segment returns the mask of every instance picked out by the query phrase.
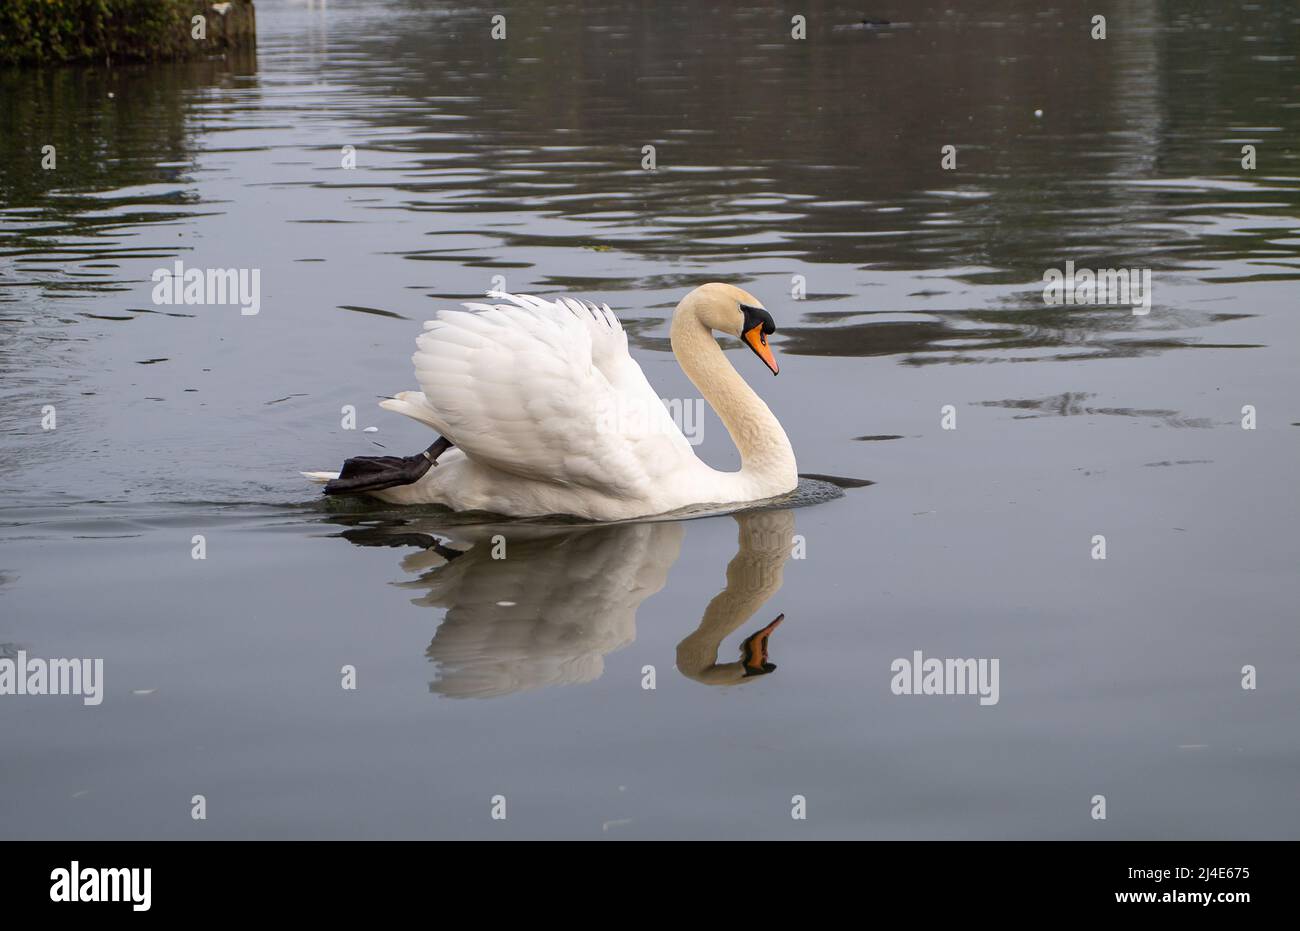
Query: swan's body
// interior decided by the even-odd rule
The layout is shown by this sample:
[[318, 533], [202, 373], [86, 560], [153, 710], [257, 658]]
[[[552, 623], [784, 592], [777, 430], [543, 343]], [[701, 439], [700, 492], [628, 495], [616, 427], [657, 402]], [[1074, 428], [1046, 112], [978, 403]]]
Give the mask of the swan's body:
[[[380, 405], [429, 425], [453, 445], [417, 481], [368, 493], [393, 504], [437, 503], [458, 510], [482, 510], [516, 517], [567, 514], [594, 520], [618, 520], [658, 514], [697, 504], [734, 505], [792, 492], [798, 481], [793, 450], [777, 419], [728, 362], [711, 331], [741, 335], [775, 372], [765, 335], [775, 327], [754, 297], [727, 284], [709, 284], [693, 290], [676, 308], [671, 327], [672, 350], [686, 374], [718, 414], [742, 456], [739, 472], [718, 472], [700, 460], [629, 353], [626, 334], [610, 309], [563, 298], [553, 302], [529, 296], [492, 293], [498, 304], [467, 304], [465, 310], [446, 310], [426, 324], [413, 359], [420, 391], [403, 392]], [[303, 473], [319, 482], [334, 479], [337, 473]]]

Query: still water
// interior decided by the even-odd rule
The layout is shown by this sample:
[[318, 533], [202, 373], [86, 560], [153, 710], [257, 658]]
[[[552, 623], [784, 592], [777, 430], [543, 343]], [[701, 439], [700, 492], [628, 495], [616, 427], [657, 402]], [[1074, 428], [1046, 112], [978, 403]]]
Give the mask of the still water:
[[[809, 3], [807, 39], [791, 40], [789, 12], [759, 7], [551, 3], [509, 10], [507, 39], [493, 41], [486, 7], [403, 0], [261, 1], [257, 53], [204, 63], [58, 69], [0, 74], [0, 634], [2, 654], [104, 659], [104, 703], [89, 709], [76, 697], [0, 697], [0, 836], [8, 838], [721, 838], [1281, 838], [1300, 831], [1297, 600], [1300, 316], [1300, 17], [1291, 3], [1097, 3], [877, 4], [889, 28], [833, 30], [862, 18], [858, 7]], [[782, 377], [772, 380], [742, 346], [731, 357], [787, 427], [803, 473], [857, 479], [835, 497], [811, 481], [789, 507], [608, 527], [497, 524], [323, 499], [296, 474], [370, 451], [406, 455], [429, 443], [427, 431], [374, 407], [375, 398], [412, 387], [412, 339], [437, 307], [480, 296], [500, 274], [509, 290], [606, 300], [622, 317], [637, 359], [665, 399], [696, 396], [668, 350], [667, 318], [684, 292], [709, 279], [746, 286], [774, 313]], [[1151, 270], [1152, 310], [1043, 304], [1043, 273], [1065, 264]], [[155, 305], [151, 274], [175, 263], [260, 270], [261, 308]], [[892, 662], [924, 656], [998, 659], [999, 698], [893, 695]], [[722, 425], [708, 413], [698, 451], [718, 468], [739, 465]], [[511, 540], [507, 560], [488, 556], [494, 532]], [[1093, 13], [1108, 14], [1107, 39], [1088, 37]]]

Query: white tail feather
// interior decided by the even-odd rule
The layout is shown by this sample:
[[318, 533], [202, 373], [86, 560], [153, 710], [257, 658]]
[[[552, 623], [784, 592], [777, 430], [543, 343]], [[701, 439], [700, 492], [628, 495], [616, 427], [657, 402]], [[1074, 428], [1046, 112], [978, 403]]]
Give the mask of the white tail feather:
[[299, 473], [315, 483], [323, 484], [335, 479], [340, 475], [336, 472], [314, 471], [304, 471]]
[[381, 400], [379, 406], [383, 409], [405, 415], [436, 430], [441, 431], [442, 427], [433, 419], [435, 415], [422, 392], [414, 391], [405, 391], [397, 393], [394, 397]]

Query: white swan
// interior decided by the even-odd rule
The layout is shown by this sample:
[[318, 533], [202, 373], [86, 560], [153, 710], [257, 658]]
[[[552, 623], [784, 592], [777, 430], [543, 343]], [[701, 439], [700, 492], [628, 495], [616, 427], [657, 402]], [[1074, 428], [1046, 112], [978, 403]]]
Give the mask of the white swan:
[[426, 325], [413, 358], [419, 388], [380, 402], [382, 407], [414, 418], [440, 432], [440, 440], [419, 456], [349, 458], [341, 473], [304, 472], [333, 494], [366, 493], [393, 504], [437, 503], [458, 510], [479, 510], [517, 517], [566, 514], [599, 521], [645, 517], [699, 504], [733, 505], [777, 496], [794, 490], [799, 479], [789, 439], [775, 416], [728, 362], [711, 331], [742, 338], [775, 375], [778, 370], [766, 337], [776, 329], [769, 313], [745, 290], [714, 282], [692, 290], [677, 306], [671, 324], [671, 347], [684, 372], [717, 413], [741, 454], [741, 469], [735, 472], [716, 471], [699, 459], [628, 351], [626, 334], [609, 308], [562, 297], [555, 301], [496, 292], [488, 296], [506, 303], [465, 305], [466, 309], [444, 311]]

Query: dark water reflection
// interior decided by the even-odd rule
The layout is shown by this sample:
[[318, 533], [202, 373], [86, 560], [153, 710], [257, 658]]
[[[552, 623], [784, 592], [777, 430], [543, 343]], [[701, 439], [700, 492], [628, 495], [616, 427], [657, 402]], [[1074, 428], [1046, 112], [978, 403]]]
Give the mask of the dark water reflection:
[[[194, 825], [161, 801], [208, 788], [229, 814], [208, 836], [590, 836], [611, 819], [636, 836], [1066, 837], [1295, 835], [1296, 574], [1300, 236], [1300, 17], [1291, 3], [980, 4], [884, 3], [867, 11], [893, 26], [836, 32], [862, 9], [812, 2], [807, 41], [790, 40], [790, 11], [756, 6], [555, 2], [508, 10], [508, 39], [490, 39], [491, 6], [393, 0], [262, 1], [258, 54], [202, 63], [0, 73], [0, 642], [47, 654], [105, 656], [111, 685], [98, 718], [34, 700], [0, 717], [8, 758], [0, 821], [9, 836], [188, 836]], [[411, 387], [410, 341], [433, 308], [492, 288], [584, 294], [618, 309], [638, 359], [663, 397], [695, 395], [669, 355], [666, 321], [680, 295], [705, 279], [744, 284], [774, 312], [782, 378], [754, 382], [788, 430], [806, 476], [844, 476], [845, 496], [797, 513], [807, 559], [780, 559], [745, 527], [786, 520], [789, 510], [612, 528], [513, 529], [514, 559], [485, 559], [481, 540], [440, 568], [429, 535], [454, 548], [467, 525], [445, 516], [321, 504], [296, 475], [375, 448], [403, 454], [427, 443], [422, 430], [373, 411], [375, 397]], [[891, 696], [889, 661], [921, 647], [929, 655], [1000, 657], [1003, 699], [995, 709]], [[153, 304], [150, 273], [179, 259], [191, 266], [260, 268], [262, 311]], [[1152, 309], [1043, 305], [1042, 275], [1065, 264], [1152, 269]], [[485, 781], [522, 800], [508, 827], [478, 820]], [[764, 668], [754, 634], [785, 612], [771, 647], [778, 674], [746, 678], [738, 653]], [[722, 427], [710, 413], [699, 453], [720, 468], [737, 464]], [[1086, 800], [1104, 790], [1123, 816], [1102, 827], [1086, 819]], [[793, 792], [812, 799], [813, 820], [790, 823]], [[1260, 663], [1262, 689], [1243, 694], [1240, 666]], [[356, 694], [336, 688], [343, 663], [358, 666]], [[690, 680], [758, 682], [744, 689], [700, 689]], [[1087, 558], [1096, 533], [1111, 542], [1105, 563]], [[1109, 17], [1105, 42], [1087, 37], [1096, 12]], [[208, 559], [190, 559], [193, 535], [207, 536]], [[41, 170], [42, 145], [56, 146], [58, 169]], [[942, 146], [956, 145], [957, 170], [940, 167]], [[1258, 168], [1242, 169], [1242, 145], [1257, 147]], [[658, 668], [658, 689], [641, 688], [644, 665]], [[357, 168], [340, 167], [342, 146], [356, 146]]]
[[[909, 325], [870, 318], [836, 327], [825, 313], [788, 348], [811, 354], [925, 354], [923, 361], [962, 361], [1001, 349], [1069, 359], [1082, 341], [1096, 357], [1205, 345], [1217, 315], [1157, 296], [1164, 314], [1145, 320], [1082, 308], [1046, 315], [1035, 283], [1067, 254], [1098, 267], [1142, 267], [1240, 281], [1295, 280], [1296, 144], [1294, 53], [1300, 26], [1286, 3], [1227, 9], [1218, 4], [1131, 3], [1103, 43], [1078, 38], [1083, 6], [1044, 13], [1028, 3], [1003, 3], [981, 13], [915, 4], [888, 16], [897, 26], [837, 34], [832, 24], [856, 18], [832, 5], [810, 6], [811, 40], [789, 41], [785, 13], [760, 9], [551, 4], [514, 13], [509, 42], [492, 41], [480, 10], [397, 2], [337, 4], [327, 17], [291, 6], [264, 40], [265, 72], [247, 60], [179, 67], [7, 75], [0, 189], [7, 211], [4, 249], [16, 272], [4, 290], [18, 303], [35, 288], [44, 299], [119, 291], [114, 314], [147, 312], [120, 260], [182, 254], [161, 227], [232, 205], [204, 190], [193, 160], [202, 153], [260, 151], [260, 163], [301, 168], [296, 182], [272, 171], [248, 184], [325, 189], [350, 205], [345, 215], [284, 217], [294, 223], [385, 223], [404, 215], [416, 223], [397, 256], [465, 269], [502, 270], [538, 289], [653, 293], [643, 347], [664, 349], [654, 324], [705, 267], [732, 281], [772, 278], [770, 289], [788, 294], [790, 274], [806, 275], [810, 301], [852, 307], [839, 315], [912, 315]], [[622, 275], [594, 256], [571, 271], [548, 268], [549, 250], [609, 249], [652, 266]], [[361, 171], [330, 171], [343, 127], [361, 144]], [[60, 171], [31, 171], [33, 140], [59, 146]], [[434, 267], [430, 295], [466, 296]], [[1261, 148], [1258, 171], [1240, 169], [1242, 144]], [[939, 149], [957, 145], [959, 171], [941, 170]], [[658, 171], [641, 170], [641, 147], [656, 146]], [[916, 284], [901, 293], [884, 273], [901, 271]], [[298, 204], [331, 203], [303, 191]], [[222, 136], [260, 137], [223, 147]], [[663, 262], [694, 265], [665, 275]], [[828, 264], [863, 274], [831, 274]]]

